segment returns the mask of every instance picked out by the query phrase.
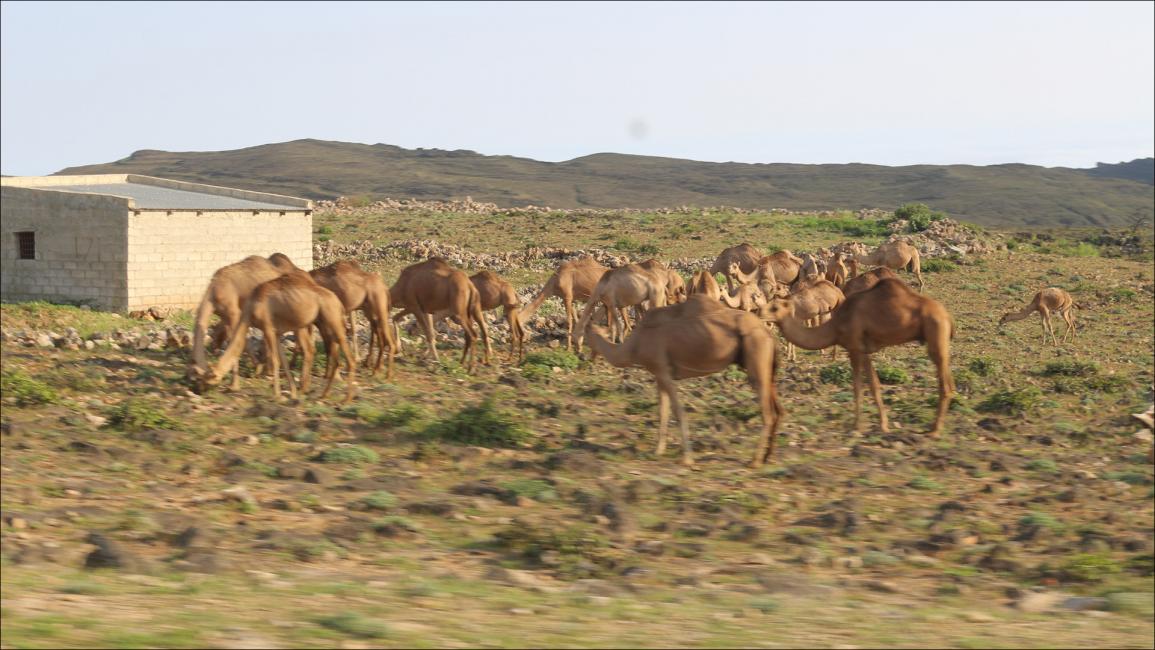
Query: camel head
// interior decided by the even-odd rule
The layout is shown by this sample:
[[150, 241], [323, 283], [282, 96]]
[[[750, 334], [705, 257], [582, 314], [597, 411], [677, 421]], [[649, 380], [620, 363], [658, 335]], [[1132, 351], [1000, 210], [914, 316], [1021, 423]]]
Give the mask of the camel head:
[[737, 278], [738, 274], [741, 270], [740, 264], [737, 262], [731, 262], [727, 270], [727, 275], [732, 278]]
[[770, 323], [777, 323], [794, 315], [794, 307], [792, 301], [786, 296], [776, 296], [763, 303], [760, 307], [757, 315], [764, 321]]
[[208, 391], [212, 387], [220, 384], [222, 377], [216, 374], [215, 369], [208, 367], [204, 367], [194, 364], [189, 366], [186, 376], [193, 385], [193, 391], [198, 394], [202, 394]]
[[680, 274], [671, 270], [669, 273], [669, 280], [667, 286], [667, 304], [671, 305], [685, 302], [688, 296], [688, 291], [684, 280]]
[[1009, 321], [1011, 313], [1006, 313], [1008, 314], [1003, 314], [1000, 318], [998, 323], [1001, 328], [1005, 323]]

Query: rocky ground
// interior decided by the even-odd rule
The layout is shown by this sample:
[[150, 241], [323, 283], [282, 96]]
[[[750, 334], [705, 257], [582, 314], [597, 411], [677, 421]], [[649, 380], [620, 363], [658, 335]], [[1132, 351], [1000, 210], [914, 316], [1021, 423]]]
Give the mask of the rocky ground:
[[[942, 438], [921, 435], [934, 412], [934, 373], [920, 347], [904, 346], [877, 355], [895, 431], [848, 438], [848, 366], [811, 352], [784, 367], [779, 383], [787, 411], [779, 455], [763, 470], [746, 468], [759, 422], [740, 369], [681, 384], [699, 465], [682, 469], [677, 441], [665, 457], [655, 458], [656, 394], [647, 374], [579, 360], [557, 349], [556, 306], [545, 308], [525, 365], [498, 359], [470, 376], [454, 362], [456, 337], [444, 334], [440, 365], [416, 358], [412, 340], [392, 382], [362, 376], [354, 403], [273, 401], [268, 380], [246, 377], [241, 392], [190, 393], [179, 344], [187, 314], [143, 322], [76, 308], [3, 305], [2, 562], [3, 647], [507, 647], [512, 646], [963, 647], [1152, 647], [1152, 438], [1129, 414], [1147, 409], [1153, 378], [1152, 268], [1148, 262], [1001, 252], [955, 257], [956, 263], [927, 274], [927, 293], [946, 303], [958, 322], [952, 365], [961, 391]], [[997, 314], [1019, 308], [1045, 285], [1066, 286], [1083, 305], [1078, 340], [1061, 348], [1040, 344], [1038, 318], [997, 329]], [[499, 233], [446, 218], [439, 240], [474, 254]], [[667, 241], [671, 256], [705, 259], [716, 246], [711, 232]], [[783, 232], [782, 246], [809, 250], [845, 240], [841, 233]], [[597, 249], [599, 229], [578, 229], [541, 246]], [[525, 290], [543, 281], [555, 259], [543, 254], [541, 264], [509, 272]], [[392, 279], [405, 258], [364, 260]], [[766, 242], [766, 232], [733, 224], [731, 236]], [[492, 247], [494, 259], [523, 249]]]

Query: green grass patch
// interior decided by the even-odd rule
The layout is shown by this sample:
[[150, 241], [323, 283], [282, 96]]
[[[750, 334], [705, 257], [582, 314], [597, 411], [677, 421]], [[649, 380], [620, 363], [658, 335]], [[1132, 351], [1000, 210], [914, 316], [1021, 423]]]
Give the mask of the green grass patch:
[[848, 364], [840, 363], [823, 367], [819, 372], [819, 378], [824, 383], [843, 386], [850, 385], [853, 380], [853, 375], [852, 370]]
[[982, 377], [989, 377], [1000, 371], [1001, 365], [997, 360], [989, 356], [976, 356], [968, 362], [967, 369], [976, 375]]
[[511, 416], [498, 410], [491, 396], [480, 403], [462, 408], [457, 414], [433, 423], [424, 429], [423, 434], [428, 437], [463, 444], [490, 447], [516, 447], [528, 441], [531, 436], [530, 432]]
[[376, 464], [379, 460], [379, 455], [373, 450], [363, 446], [355, 445], [342, 445], [325, 450], [316, 458], [321, 462], [339, 464]]
[[1108, 556], [1100, 554], [1079, 554], [1069, 559], [1061, 565], [1061, 571], [1065, 580], [1083, 582], [1100, 582], [1111, 575], [1121, 572], [1122, 568], [1121, 564]]
[[112, 408], [108, 413], [109, 420], [108, 426], [128, 432], [139, 432], [157, 429], [172, 429], [178, 427], [179, 423], [166, 415], [163, 411], [140, 398], [129, 398]]
[[1025, 464], [1024, 469], [1031, 471], [1038, 471], [1052, 473], [1057, 472], [1059, 468], [1056, 462], [1051, 459], [1042, 458], [1032, 460]]
[[997, 391], [989, 396], [975, 408], [979, 411], [1021, 416], [1027, 413], [1039, 405], [1042, 400], [1042, 393], [1037, 387], [1029, 386], [1021, 389]]
[[317, 619], [317, 624], [323, 627], [334, 630], [347, 635], [362, 638], [377, 639], [389, 636], [391, 629], [383, 622], [369, 618], [353, 612], [341, 612], [341, 613]]
[[1058, 360], [1060, 361], [1048, 362], [1040, 373], [1042, 376], [1055, 376], [1082, 377], [1094, 375], [1099, 372], [1099, 366], [1092, 362], [1084, 362], [1072, 360]]
[[359, 502], [366, 508], [370, 510], [381, 510], [385, 511], [390, 510], [396, 507], [398, 503], [398, 498], [394, 495], [386, 491], [376, 491], [361, 498]]
[[876, 370], [879, 380], [882, 384], [893, 385], [904, 384], [909, 383], [910, 379], [906, 371], [899, 367], [882, 365], [877, 365]]
[[45, 383], [30, 377], [18, 369], [0, 371], [0, 394], [5, 400], [12, 399], [19, 406], [34, 406], [55, 403], [59, 401], [59, 396], [56, 391]]
[[939, 258], [929, 258], [921, 261], [921, 271], [930, 273], [947, 272], [957, 271], [959, 267], [956, 263], [950, 260]]

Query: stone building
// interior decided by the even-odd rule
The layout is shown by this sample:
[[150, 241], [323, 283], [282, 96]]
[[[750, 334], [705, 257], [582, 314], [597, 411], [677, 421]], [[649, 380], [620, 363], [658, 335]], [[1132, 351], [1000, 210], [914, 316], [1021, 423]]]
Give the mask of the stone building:
[[302, 269], [312, 269], [312, 202], [305, 199], [128, 174], [76, 176], [14, 177], [0, 179], [0, 293], [4, 301], [37, 300], [90, 304], [101, 309], [124, 312], [152, 307], [189, 308], [197, 306], [215, 269], [253, 255], [287, 254]]

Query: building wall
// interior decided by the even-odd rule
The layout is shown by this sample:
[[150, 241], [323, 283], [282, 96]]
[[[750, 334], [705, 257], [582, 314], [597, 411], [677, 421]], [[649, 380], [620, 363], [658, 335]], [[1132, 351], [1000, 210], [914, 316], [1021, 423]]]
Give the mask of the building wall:
[[193, 308], [199, 303], [214, 272], [221, 267], [241, 260], [250, 255], [268, 256], [276, 252], [283, 253], [302, 269], [312, 269], [312, 217], [310, 212], [290, 209], [284, 212], [272, 211], [165, 211], [143, 210], [129, 212], [128, 220], [127, 278], [128, 288], [127, 309], [133, 310], [151, 307]]
[[[127, 309], [129, 295], [126, 281], [128, 200], [118, 197], [27, 189], [6, 185], [0, 188], [0, 294], [5, 301], [30, 300], [47, 300], [61, 302], [87, 302], [98, 308], [117, 311]], [[32, 260], [18, 260], [17, 232], [35, 232], [36, 258]]]

